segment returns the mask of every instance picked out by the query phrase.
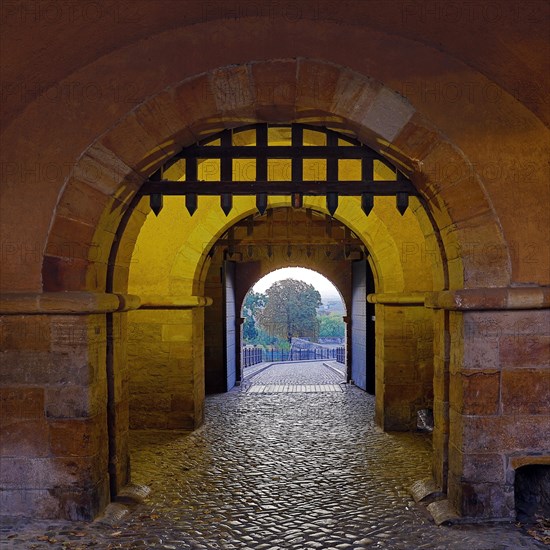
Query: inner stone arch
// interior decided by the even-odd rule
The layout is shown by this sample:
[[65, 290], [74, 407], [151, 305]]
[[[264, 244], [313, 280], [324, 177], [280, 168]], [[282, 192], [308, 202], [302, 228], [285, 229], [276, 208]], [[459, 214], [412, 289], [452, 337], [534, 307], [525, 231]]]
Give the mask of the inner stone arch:
[[[294, 255], [305, 265], [312, 264], [318, 271], [325, 272], [328, 259], [335, 262], [335, 277], [349, 277], [341, 282], [347, 307], [351, 304], [350, 261], [371, 258], [372, 264], [380, 263], [377, 270], [380, 291], [401, 291], [407, 286], [416, 290], [432, 290], [430, 268], [420, 255], [406, 265], [401, 261], [398, 243], [406, 235], [422, 240], [422, 231], [415, 215], [417, 207], [412, 196], [411, 211], [398, 213], [392, 197], [377, 197], [373, 210], [367, 217], [360, 200], [355, 197], [342, 197], [334, 217], [328, 215], [324, 197], [305, 197], [299, 209], [288, 196], [272, 196], [265, 216], [256, 214], [253, 199], [246, 197], [235, 199], [230, 210], [224, 213], [217, 198], [203, 197], [197, 211], [186, 211], [171, 198], [166, 198], [164, 207], [157, 218], [149, 214], [136, 243], [136, 252], [132, 259], [134, 276], [128, 289], [160, 307], [158, 296], [165, 295], [160, 301], [177, 303], [178, 297], [191, 294], [212, 297], [214, 304], [205, 310], [205, 347], [206, 385], [208, 391], [228, 391], [234, 383], [222, 375], [228, 364], [224, 337], [228, 334], [220, 320], [226, 318], [224, 288], [218, 274], [223, 272], [227, 260], [245, 262], [239, 281], [260, 261], [274, 258], [287, 262]], [[155, 321], [162, 325], [161, 332], [172, 333], [179, 322], [183, 327], [187, 313], [171, 311], [171, 322]], [[139, 361], [152, 354], [141, 353], [130, 347], [131, 357]], [[182, 418], [172, 406], [166, 416], [174, 418], [167, 425]], [[220, 386], [207, 384], [217, 370]], [[173, 350], [170, 370], [176, 368], [178, 352]], [[131, 313], [131, 325], [135, 317], [144, 319], [145, 313]], [[200, 353], [201, 343], [192, 341], [192, 349]], [[196, 423], [201, 421], [192, 411], [185, 411]], [[142, 385], [144, 390], [151, 391], [153, 385], [148, 382]], [[274, 130], [279, 133], [291, 128], [275, 126]], [[289, 136], [277, 135], [275, 141], [288, 140]], [[314, 230], [298, 231], [298, 224]], [[356, 233], [343, 222], [349, 219]], [[200, 391], [200, 371], [196, 371], [199, 391]], [[188, 403], [200, 402], [195, 395]], [[168, 168], [177, 173], [177, 164]], [[237, 134], [242, 142], [245, 131]], [[159, 279], [158, 266], [162, 266], [162, 274]], [[166, 400], [174, 404], [173, 394]], [[418, 280], [429, 286], [419, 287]], [[131, 332], [143, 333], [139, 327]], [[154, 403], [145, 396], [143, 402]], [[155, 294], [149, 298], [144, 292]], [[220, 171], [219, 163], [214, 170]]]
[[[217, 197], [201, 197], [198, 211], [186, 211], [182, 200], [165, 196], [164, 207], [156, 219], [150, 212], [137, 241], [132, 265], [129, 290], [140, 295], [152, 293], [145, 301], [150, 304], [164, 294], [162, 301], [177, 304], [178, 296], [203, 295], [213, 299], [213, 305], [202, 312], [170, 312], [171, 321], [164, 322], [156, 315], [157, 330], [175, 340], [182, 337], [187, 344], [186, 356], [180, 356], [181, 364], [185, 364], [186, 358], [192, 362], [197, 385], [181, 392], [191, 394], [177, 401], [188, 405], [201, 402], [196, 394], [205, 383], [207, 391], [228, 391], [239, 377], [228, 378], [224, 373], [227, 367], [226, 328], [222, 320], [227, 318], [224, 281], [220, 277], [229, 261], [241, 265], [238, 280], [240, 285], [235, 300], [237, 310], [255, 275], [272, 270], [275, 264], [287, 264], [291, 261], [327, 274], [338, 281], [348, 310], [351, 308], [352, 276], [351, 262], [364, 260], [376, 267], [377, 289], [373, 284], [370, 292], [418, 292], [434, 290], [434, 270], [441, 268], [430, 264], [425, 255], [415, 254], [403, 261], [403, 242], [405, 238], [411, 243], [423, 243], [424, 230], [416, 214], [423, 206], [411, 196], [411, 208], [402, 214], [397, 211], [394, 197], [377, 197], [372, 212], [367, 216], [358, 197], [342, 197], [333, 217], [329, 215], [324, 197], [305, 197], [298, 209], [289, 196], [270, 196], [266, 215], [258, 214], [252, 197], [235, 197], [230, 211], [223, 212]], [[201, 382], [202, 356], [202, 340], [175, 335], [176, 325], [200, 323], [202, 313], [205, 317], [204, 353], [205, 379]], [[392, 338], [405, 339], [403, 326], [386, 331], [380, 326], [380, 345]], [[133, 332], [141, 335], [147, 312], [130, 313], [130, 322], [139, 325]], [[426, 316], [424, 331], [431, 333], [429, 313], [424, 311], [419, 300], [416, 315]], [[177, 345], [167, 340], [166, 344], [173, 349], [170, 369], [177, 369]], [[170, 417], [169, 426], [183, 416], [171, 406], [164, 418]], [[423, 384], [430, 385], [425, 356], [421, 363]], [[391, 426], [402, 428], [412, 420], [396, 417]], [[386, 314], [390, 325], [399, 317], [399, 307]], [[146, 355], [130, 347], [130, 356], [138, 361]], [[152, 263], [161, 266], [162, 276], [154, 269], [144, 272]], [[184, 412], [200, 424], [200, 418], [190, 409]], [[430, 394], [422, 385], [417, 388], [428, 400]], [[246, 140], [246, 130], [237, 134], [240, 140]], [[150, 392], [151, 384], [144, 383], [142, 389]], [[278, 136], [276, 140], [290, 140], [289, 136]], [[202, 330], [197, 326], [193, 333], [200, 336]], [[174, 395], [167, 397], [167, 402], [174, 403]], [[281, 132], [286, 129], [275, 126], [274, 131]], [[142, 402], [154, 403], [144, 396]], [[389, 386], [382, 382], [383, 387], [389, 392]], [[177, 171], [177, 166], [173, 165], [168, 169]], [[414, 415], [412, 408], [405, 416]], [[386, 422], [381, 414], [380, 423]], [[140, 287], [140, 272], [143, 276]]]

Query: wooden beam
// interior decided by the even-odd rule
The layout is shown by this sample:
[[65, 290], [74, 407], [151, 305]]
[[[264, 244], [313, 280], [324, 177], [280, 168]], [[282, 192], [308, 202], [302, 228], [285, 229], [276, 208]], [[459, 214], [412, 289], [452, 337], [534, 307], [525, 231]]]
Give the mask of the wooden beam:
[[262, 193], [273, 196], [284, 196], [299, 192], [306, 196], [322, 196], [330, 192], [337, 193], [341, 196], [359, 196], [363, 193], [372, 193], [378, 196], [394, 196], [398, 193], [407, 193], [413, 196], [418, 196], [420, 192], [408, 181], [394, 181], [390, 180], [378, 181], [315, 181], [293, 182], [289, 181], [249, 182], [238, 181], [200, 182], [176, 181], [156, 181], [149, 179], [142, 186], [140, 191], [142, 195], [160, 194], [181, 196], [191, 193], [199, 195], [219, 195], [223, 194], [242, 195], [256, 195]]
[[191, 158], [202, 159], [218, 159], [229, 158], [252, 159], [260, 158], [279, 159], [291, 159], [295, 158], [304, 159], [325, 159], [329, 158], [344, 159], [361, 159], [366, 158], [379, 160], [391, 166], [390, 162], [378, 153], [365, 146], [325, 146], [289, 145], [283, 146], [279, 145], [263, 146], [259, 145], [253, 146], [219, 146], [215, 145], [209, 146], [192, 145], [187, 147], [173, 157], [177, 159], [187, 159]]

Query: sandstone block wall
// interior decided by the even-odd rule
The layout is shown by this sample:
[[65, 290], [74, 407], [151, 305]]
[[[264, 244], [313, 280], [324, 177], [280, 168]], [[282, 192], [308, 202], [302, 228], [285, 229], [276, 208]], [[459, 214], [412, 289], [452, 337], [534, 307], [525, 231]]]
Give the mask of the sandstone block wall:
[[0, 317], [1, 358], [0, 363], [0, 429], [2, 433], [0, 444], [0, 508], [11, 515], [32, 515], [36, 517], [63, 517], [71, 519], [91, 519], [105, 507], [109, 500], [107, 412], [106, 350], [106, 328], [104, 315], [7, 315]]
[[203, 330], [199, 325], [199, 314], [191, 310], [143, 310], [129, 313], [128, 371], [129, 369], [130, 429], [192, 429], [201, 424], [201, 415], [204, 386], [204, 373], [194, 365], [201, 359], [202, 337]]
[[418, 410], [433, 407], [433, 346], [434, 330], [433, 313], [422, 306], [390, 305], [376, 304], [376, 391], [377, 395], [376, 414], [376, 421], [384, 430], [416, 430], [417, 414]]
[[514, 517], [514, 478], [516, 465], [529, 463], [529, 456], [535, 464], [542, 457], [549, 455], [550, 423], [550, 310], [531, 311], [520, 310], [516, 311], [488, 311], [451, 313], [451, 338], [455, 343], [450, 358], [449, 498], [463, 514], [479, 517]]

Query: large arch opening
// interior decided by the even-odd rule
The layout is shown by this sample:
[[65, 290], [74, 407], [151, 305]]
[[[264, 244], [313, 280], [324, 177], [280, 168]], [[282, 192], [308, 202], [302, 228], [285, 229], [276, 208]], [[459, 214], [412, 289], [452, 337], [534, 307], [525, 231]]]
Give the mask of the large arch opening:
[[[411, 201], [413, 214], [423, 211], [415, 197], [416, 191], [388, 161], [348, 135], [321, 127], [283, 124], [267, 125], [262, 124], [242, 127], [203, 139], [199, 145], [185, 149], [170, 160], [146, 183], [145, 192], [149, 194], [152, 208], [157, 216], [163, 208], [163, 195], [184, 194], [188, 214], [193, 217], [202, 200], [208, 198], [208, 208], [221, 209], [227, 217], [233, 208], [237, 210], [244, 199], [234, 195], [255, 193], [260, 216], [247, 216], [231, 227], [208, 252], [209, 261], [218, 250], [214, 280], [218, 269], [224, 277], [240, 263], [251, 265], [265, 254], [255, 252], [253, 248], [263, 245], [271, 259], [274, 246], [280, 257], [290, 259], [293, 253], [310, 260], [314, 249], [317, 255], [313, 262], [320, 264], [336, 258], [348, 266], [341, 271], [350, 274], [350, 262], [365, 259], [368, 254], [365, 245], [348, 226], [338, 221], [339, 195], [341, 209], [350, 204], [351, 195], [360, 196], [361, 217], [369, 216], [374, 207], [374, 196], [389, 213], [389, 197], [397, 198], [395, 207], [402, 217]], [[413, 254], [408, 260], [407, 270], [426, 286], [410, 284], [416, 290], [431, 290], [430, 281], [434, 279], [424, 258], [419, 259]], [[267, 207], [267, 196], [274, 198], [284, 193], [289, 194], [292, 207], [284, 216], [273, 220], [271, 208], [267, 212], [266, 222], [262, 217]], [[374, 319], [374, 310], [367, 315], [364, 311], [356, 317], [355, 329], [357, 342], [373, 332], [370, 319]], [[387, 291], [404, 285], [401, 264], [396, 270], [386, 267], [384, 284]], [[215, 384], [208, 384], [212, 377], [207, 375], [207, 387], [212, 391], [228, 390], [239, 377], [238, 368], [231, 367], [231, 375]], [[306, 202], [321, 206], [326, 195], [325, 213], [313, 220], [314, 209], [306, 208], [306, 219], [300, 220], [299, 211], [304, 208], [304, 194]], [[235, 339], [225, 337], [219, 370], [238, 363], [228, 352], [227, 342]], [[356, 371], [354, 377], [362, 388], [374, 392], [374, 373], [368, 377]], [[368, 274], [369, 292], [374, 292], [374, 279], [366, 262], [354, 277], [359, 277], [360, 270]], [[352, 345], [350, 336], [349, 349], [355, 348], [356, 365], [358, 356], [366, 354], [364, 344]], [[401, 252], [394, 247], [393, 257], [385, 260], [387, 264], [399, 264]], [[197, 197], [203, 194], [218, 194], [222, 198], [218, 208], [211, 197]], [[371, 238], [371, 248], [382, 251], [386, 245]], [[356, 310], [365, 309], [359, 304], [366, 301], [364, 281], [362, 298], [357, 301]], [[403, 236], [407, 233], [410, 220], [400, 224]], [[226, 327], [224, 333], [238, 334], [240, 330]], [[212, 282], [209, 294], [220, 294]], [[247, 279], [242, 266], [238, 281]], [[215, 354], [215, 344], [210, 346], [211, 360]], [[215, 308], [206, 311], [206, 317], [214, 315]], [[214, 327], [215, 323], [207, 318], [207, 327]], [[413, 223], [413, 233], [418, 230], [418, 223]], [[226, 297], [227, 287], [223, 285], [222, 294]], [[325, 256], [317, 254], [323, 247]], [[217, 338], [207, 338], [209, 342], [215, 342]], [[230, 343], [232, 350], [240, 348]], [[357, 332], [359, 323], [364, 328]]]
[[[209, 296], [225, 298], [234, 293], [235, 311], [240, 311], [245, 296], [249, 289], [258, 279], [277, 268], [292, 266], [303, 266], [321, 273], [335, 282], [341, 292], [347, 310], [351, 305], [351, 274], [350, 267], [353, 261], [362, 257], [365, 252], [364, 244], [339, 222], [313, 208], [295, 209], [286, 205], [267, 210], [264, 216], [253, 215], [236, 224], [216, 243], [207, 274], [206, 291]], [[207, 382], [218, 379], [223, 385], [207, 383], [208, 391], [227, 391], [233, 384], [227, 387], [224, 373], [228, 365], [227, 347], [221, 336], [226, 333], [227, 327], [221, 326], [219, 320], [227, 317], [222, 300], [214, 300], [213, 305], [205, 310], [206, 338], [210, 343], [207, 365]], [[234, 272], [234, 288], [228, 287], [223, 279], [228, 269]], [[239, 338], [242, 322], [240, 317], [231, 333]], [[346, 246], [354, 249], [346, 259]], [[238, 364], [242, 361], [238, 356], [230, 362]], [[231, 348], [240, 351], [239, 341]], [[224, 342], [217, 350], [213, 343]], [[240, 372], [231, 380], [240, 381]], [[343, 244], [347, 234], [348, 245]]]
[[[436, 176], [438, 163], [449, 155], [470, 176], [470, 165], [462, 153], [448, 142], [399, 96], [359, 75], [326, 63], [307, 60], [290, 61], [282, 63], [298, 78], [302, 92], [292, 99], [292, 108], [277, 112], [266, 110], [260, 118], [248, 91], [229, 106], [228, 95], [215, 93], [233, 80], [251, 91], [262, 82], [261, 75], [253, 82], [246, 77], [248, 69], [261, 73], [264, 64], [242, 68], [227, 68], [181, 84], [179, 90], [153, 98], [154, 108], [177, 114], [177, 141], [172, 128], [161, 129], [150, 119], [151, 104], [139, 108], [84, 152], [62, 195], [43, 262], [44, 291], [91, 290], [122, 294], [128, 293], [128, 275], [132, 262], [140, 259], [139, 247], [133, 249], [139, 231], [146, 232], [148, 223], [154, 232], [159, 226], [149, 222], [149, 207], [145, 201], [132, 203], [133, 210], [119, 230], [120, 221], [144, 179], [178, 148], [173, 143], [188, 144], [225, 127], [239, 126], [244, 121], [274, 119], [289, 121], [314, 117], [316, 121], [351, 128], [360, 139], [402, 164], [429, 205], [427, 212], [412, 200], [409, 215], [416, 216], [420, 241], [399, 233], [389, 213], [385, 223], [379, 215], [366, 222], [359, 201], [343, 200], [334, 218], [365, 240], [376, 286], [376, 318], [384, 318], [384, 328], [377, 339], [377, 352], [384, 364], [383, 391], [377, 393], [377, 414], [383, 427], [390, 428], [411, 414], [409, 408], [387, 390], [401, 385], [409, 372], [399, 356], [392, 365], [391, 350], [396, 348], [395, 342], [412, 341], [426, 345], [429, 338], [417, 338], [424, 326], [434, 326], [437, 333], [434, 355], [423, 360], [435, 366], [436, 422], [434, 471], [440, 486], [446, 484], [449, 428], [449, 347], [457, 359], [465, 348], [460, 336], [449, 332], [449, 315], [445, 307], [425, 311], [423, 291], [474, 288], [490, 278], [493, 285], [508, 284], [509, 258], [496, 217], [479, 181], [474, 176], [449, 187]], [[201, 373], [204, 357], [203, 319], [207, 293], [208, 250], [233, 224], [255, 213], [255, 205], [240, 198], [233, 213], [226, 218], [216, 212], [219, 203], [212, 201], [203, 225], [178, 211], [186, 226], [186, 243], [176, 250], [167, 287], [142, 294], [142, 309], [130, 314], [130, 335], [136, 327], [136, 316], [167, 310], [182, 317], [160, 327], [169, 360], [180, 361], [194, 385], [189, 395], [171, 402], [186, 404], [176, 423], [179, 427], [183, 418], [191, 427], [201, 422]], [[125, 480], [124, 416], [129, 402], [124, 387], [124, 349], [113, 341], [113, 376], [123, 380], [110, 388], [112, 409], [119, 413], [111, 429], [115, 441], [120, 484]], [[73, 241], [74, 219], [93, 229], [81, 236], [84, 244], [81, 260], [67, 262], [59, 243]], [[70, 197], [83, 192], [94, 193], [97, 208], [70, 213]], [[315, 90], [332, 81], [333, 98], [320, 98], [306, 92], [309, 73], [316, 73]], [[182, 115], [192, 98], [199, 98], [209, 98], [190, 124]], [[117, 334], [125, 334], [126, 314], [121, 309], [106, 320]], [[475, 225], [467, 223], [472, 213], [456, 195], [466, 196], [470, 188], [478, 206]], [[461, 483], [457, 482], [460, 459], [455, 457], [454, 496], [457, 506], [461, 507]], [[337, 99], [345, 83], [358, 93], [353, 101], [346, 103]], [[305, 207], [327, 214], [325, 202], [312, 199]], [[291, 208], [291, 201], [281, 197], [271, 202], [269, 208]], [[389, 129], [379, 122], [393, 106], [397, 106]], [[389, 245], [382, 249], [372, 246], [373, 238], [387, 235]], [[105, 329], [102, 316], [86, 319], [91, 328]], [[178, 325], [191, 327], [184, 341], [178, 340]], [[426, 264], [428, 277], [419, 277], [414, 263]], [[475, 234], [476, 250], [460, 247], [460, 243], [469, 243]], [[477, 253], [487, 245], [493, 254], [489, 259]], [[110, 254], [113, 235], [118, 231], [117, 250]], [[207, 84], [210, 94], [197, 93], [197, 85]], [[107, 263], [112, 270], [109, 286], [105, 287]], [[452, 321], [462, 325], [461, 312], [452, 315]], [[466, 422], [463, 409], [453, 422]], [[415, 402], [412, 390], [407, 397], [408, 403]], [[90, 166], [99, 177], [90, 177]], [[392, 270], [391, 265], [401, 265], [401, 270]], [[163, 242], [160, 248], [168, 248], [173, 245]], [[416, 371], [410, 382], [418, 382]], [[103, 380], [92, 382], [102, 388]]]
[[[422, 292], [433, 290], [434, 275], [444, 263], [439, 259], [432, 265], [426, 255], [410, 254], [411, 245], [421, 249], [427, 224], [436, 235], [419, 199], [411, 195], [401, 212], [394, 196], [378, 196], [370, 204], [362, 197], [340, 196], [336, 211], [329, 212], [328, 197], [301, 197], [298, 205], [295, 196], [269, 196], [266, 212], [257, 212], [258, 202], [249, 197], [235, 197], [227, 209], [218, 197], [199, 197], [197, 211], [176, 197], [168, 196], [159, 204], [157, 195], [135, 201], [138, 217], [147, 212], [130, 259], [128, 292], [141, 296], [144, 307], [128, 314], [129, 425], [134, 428], [193, 428], [202, 422], [204, 394], [230, 390], [239, 379], [239, 342], [228, 343], [230, 334], [239, 335], [238, 319], [228, 314], [228, 303], [238, 312], [248, 282], [253, 277], [280, 264], [299, 261], [342, 280], [343, 295], [350, 312], [347, 348], [348, 378], [370, 393], [377, 393], [377, 422], [386, 429], [408, 430], [416, 427], [416, 411], [433, 405], [433, 358], [431, 345], [434, 322], [432, 313], [424, 308]], [[374, 304], [367, 301], [367, 295], [376, 291], [380, 294], [407, 291], [415, 296], [412, 301]], [[222, 162], [197, 161], [197, 175], [216, 181], [221, 178]], [[397, 171], [384, 162], [372, 162], [373, 178], [384, 181], [397, 178]], [[213, 301], [209, 308], [193, 307], [196, 303], [181, 304], [182, 296], [196, 293]], [[275, 142], [287, 140], [286, 126], [276, 126]], [[383, 364], [376, 379], [374, 368], [367, 370], [367, 364]], [[234, 281], [233, 296], [228, 295], [228, 274]], [[242, 141], [251, 130], [247, 128], [237, 134]], [[183, 173], [176, 161], [168, 170]], [[310, 139], [315, 142], [317, 131], [310, 128]], [[350, 165], [342, 170], [344, 174], [358, 169]], [[376, 327], [374, 320], [377, 315], [385, 320]], [[414, 373], [402, 376], [411, 367]], [[247, 146], [254, 148], [253, 137]], [[194, 365], [190, 373], [187, 364]]]

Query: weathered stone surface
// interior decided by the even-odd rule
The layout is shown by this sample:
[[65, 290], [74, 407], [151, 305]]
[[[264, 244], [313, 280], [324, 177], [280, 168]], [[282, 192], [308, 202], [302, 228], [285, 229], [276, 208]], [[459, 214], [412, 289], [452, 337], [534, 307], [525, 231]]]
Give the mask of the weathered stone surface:
[[78, 291], [87, 289], [86, 278], [87, 274], [91, 268], [92, 262], [82, 259], [74, 258], [69, 250], [68, 256], [64, 257], [50, 256], [44, 256], [43, 271], [44, 289], [48, 291]]
[[461, 482], [451, 472], [449, 475], [449, 500], [456, 509], [462, 509], [465, 516], [474, 516], [480, 518], [490, 518], [511, 520], [515, 519], [514, 496], [513, 486], [496, 483], [483, 483]]
[[256, 94], [256, 100], [257, 117], [261, 120], [278, 120], [282, 122], [295, 118], [296, 86], [296, 60], [273, 60], [266, 63], [252, 63], [251, 68]]
[[20, 315], [18, 316], [2, 316], [0, 319], [0, 344], [3, 351], [14, 352], [21, 351], [34, 352], [32, 351], [40, 352], [49, 351], [51, 334], [50, 319], [44, 316], [28, 316]]
[[[40, 321], [44, 324], [53, 322], [48, 317], [22, 317], [18, 320], [15, 316], [47, 314], [63, 315], [90, 314], [132, 309], [136, 309], [141, 305], [138, 296], [106, 293], [78, 291], [72, 292], [63, 292], [25, 293], [13, 293], [0, 295], [0, 308], [1, 314], [11, 316], [6, 318], [3, 330], [6, 336], [10, 333], [10, 326], [19, 323], [25, 323], [29, 325], [38, 325]], [[11, 349], [7, 341], [5, 349]], [[22, 332], [16, 330], [11, 332]], [[23, 331], [24, 335], [27, 330]]]
[[550, 365], [550, 335], [530, 334], [523, 334], [519, 333], [512, 336], [504, 336], [500, 339], [499, 348], [499, 358], [501, 365], [505, 368], [524, 368], [535, 367], [548, 368]]
[[363, 113], [361, 122], [384, 139], [391, 142], [402, 130], [413, 115], [415, 111], [414, 107], [403, 97], [386, 89], [382, 89], [376, 96], [373, 101], [371, 106]]
[[91, 417], [98, 415], [104, 409], [107, 398], [107, 389], [106, 384], [98, 383], [91, 386], [77, 385], [63, 385], [55, 387], [48, 387], [45, 391], [45, 413], [48, 418], [68, 418]]
[[0, 388], [0, 422], [7, 422], [11, 419], [39, 419], [44, 418], [45, 408], [45, 392], [43, 388], [11, 387]]
[[437, 129], [429, 125], [418, 112], [415, 112], [394, 140], [394, 144], [399, 151], [407, 158], [417, 163], [427, 156], [439, 140]]
[[545, 448], [544, 443], [550, 435], [550, 428], [546, 415], [529, 415], [487, 416], [466, 416], [460, 415], [451, 409], [451, 441], [460, 451], [472, 453], [481, 453], [504, 452], [509, 449], [527, 449], [534, 453]]
[[411, 487], [410, 491], [413, 498], [415, 502], [419, 502], [429, 497], [436, 496], [441, 494], [441, 490], [436, 484], [433, 478], [427, 478], [414, 483]]
[[[108, 151], [109, 156], [113, 158], [113, 164], [107, 167], [112, 170], [122, 164], [132, 169], [134, 178], [139, 181], [139, 176], [148, 176], [164, 160], [171, 156], [168, 149], [163, 148], [163, 141], [158, 142], [160, 137], [149, 134], [148, 129], [138, 119], [136, 113], [132, 113], [113, 128], [109, 134], [102, 138], [101, 143], [103, 150]], [[168, 134], [166, 128], [163, 133]]]
[[[508, 287], [500, 288], [476, 288], [427, 294], [425, 303], [428, 307], [458, 310], [512, 310], [547, 309], [550, 305], [550, 288], [525, 287], [521, 288]], [[472, 251], [474, 252], [476, 247], [472, 246]]]
[[450, 471], [458, 478], [464, 481], [469, 481], [474, 480], [479, 483], [500, 483], [504, 484], [506, 481], [506, 474], [505, 461], [502, 455], [497, 453], [477, 454], [468, 454], [460, 452], [454, 445], [449, 445], [449, 459]]
[[[307, 106], [307, 109], [329, 112], [334, 99], [340, 74], [339, 68], [331, 64], [309, 59], [299, 59], [298, 64], [296, 101], [298, 105]], [[303, 108], [299, 110], [307, 110]], [[300, 111], [296, 114], [300, 115]]]
[[175, 88], [175, 99], [177, 108], [181, 115], [189, 124], [196, 123], [189, 128], [196, 135], [196, 131], [200, 132], [199, 125], [199, 121], [207, 118], [213, 113], [218, 113], [216, 102], [216, 95], [213, 89], [208, 75], [204, 74], [186, 81], [179, 86]]
[[527, 369], [524, 368], [513, 371], [505, 370], [502, 373], [502, 409], [504, 414], [547, 414], [550, 407], [550, 370], [546, 369]]
[[455, 522], [459, 519], [457, 514], [455, 510], [448, 500], [444, 499], [444, 500], [439, 501], [429, 504], [427, 508], [435, 521], [436, 525], [451, 524]]
[[473, 415], [493, 415], [498, 413], [500, 409], [500, 396], [501, 394], [500, 373], [493, 371], [472, 372], [463, 370], [462, 374], [452, 374], [450, 381], [450, 406], [462, 414]]
[[216, 104], [218, 110], [225, 115], [237, 112], [239, 117], [243, 116], [243, 121], [254, 116], [255, 91], [251, 77], [250, 65], [240, 65], [215, 70], [209, 75], [210, 81], [210, 85], [209, 89], [213, 91]]
[[54, 456], [65, 457], [73, 456], [80, 457], [87, 457], [96, 455], [101, 448], [106, 444], [107, 428], [106, 416], [103, 414], [98, 416], [84, 419], [52, 419], [49, 423], [49, 438], [51, 451]]
[[49, 455], [47, 434], [48, 432], [48, 424], [44, 418], [38, 419], [33, 419], [1, 418], [0, 425], [2, 432], [2, 437], [0, 441], [0, 457], [45, 457]]
[[[192, 134], [187, 127], [187, 119], [182, 117], [175, 104], [173, 90], [168, 90], [152, 98], [152, 101], [145, 103], [136, 110], [136, 121], [146, 130], [147, 134], [151, 136], [156, 140], [158, 144], [165, 144], [163, 150], [169, 153], [177, 150], [178, 147], [187, 145], [193, 142], [193, 138]], [[171, 139], [166, 139], [167, 135], [171, 136]]]

